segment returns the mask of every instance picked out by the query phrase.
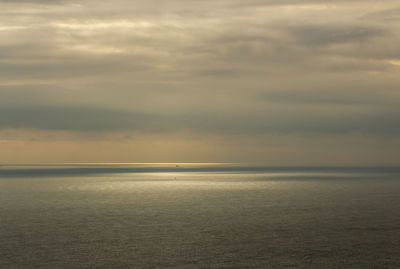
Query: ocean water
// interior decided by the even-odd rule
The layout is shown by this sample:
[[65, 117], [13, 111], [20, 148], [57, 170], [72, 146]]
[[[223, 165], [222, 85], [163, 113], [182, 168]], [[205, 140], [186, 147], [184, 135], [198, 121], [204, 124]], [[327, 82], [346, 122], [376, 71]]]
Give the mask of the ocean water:
[[229, 168], [186, 168], [174, 167], [153, 169], [96, 167], [29, 167], [0, 167], [0, 268], [245, 268], [400, 268], [400, 169], [396, 168]]

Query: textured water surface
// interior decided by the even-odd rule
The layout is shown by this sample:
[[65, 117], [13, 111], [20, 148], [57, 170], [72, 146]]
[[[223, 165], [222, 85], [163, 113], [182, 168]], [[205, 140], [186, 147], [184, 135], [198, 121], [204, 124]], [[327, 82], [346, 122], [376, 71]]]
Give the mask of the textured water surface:
[[387, 174], [376, 171], [288, 171], [267, 172], [191, 172], [107, 173], [78, 175], [0, 176], [0, 268], [274, 268], [400, 268], [400, 176], [393, 171]]

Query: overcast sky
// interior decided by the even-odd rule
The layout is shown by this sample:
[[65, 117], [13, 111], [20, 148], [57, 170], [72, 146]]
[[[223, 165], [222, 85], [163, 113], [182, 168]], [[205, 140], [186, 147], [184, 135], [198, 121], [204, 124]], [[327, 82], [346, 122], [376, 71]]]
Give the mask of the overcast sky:
[[70, 0], [0, 0], [0, 163], [74, 162], [255, 162], [273, 165], [343, 165], [400, 164], [400, 4], [398, 0], [369, 1], [365, 0], [174, 0], [165, 1], [147, 0], [80, 1]]

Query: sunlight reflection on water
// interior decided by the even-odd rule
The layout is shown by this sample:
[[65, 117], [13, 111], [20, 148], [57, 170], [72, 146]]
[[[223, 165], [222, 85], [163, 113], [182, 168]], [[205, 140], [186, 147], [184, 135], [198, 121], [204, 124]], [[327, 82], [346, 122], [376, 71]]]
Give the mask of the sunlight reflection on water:
[[288, 172], [284, 173], [226, 173], [164, 172], [160, 173], [140, 173], [102, 174], [79, 176], [0, 178], [0, 268], [234, 268], [374, 268], [400, 268], [399, 250], [400, 224], [400, 177], [373, 174], [323, 173]]

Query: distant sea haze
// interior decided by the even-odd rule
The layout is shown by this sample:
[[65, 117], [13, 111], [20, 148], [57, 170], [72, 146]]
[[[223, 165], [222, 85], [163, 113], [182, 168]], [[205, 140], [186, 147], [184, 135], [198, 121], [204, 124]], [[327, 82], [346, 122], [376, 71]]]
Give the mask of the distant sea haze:
[[149, 163], [139, 164], [127, 164], [123, 163], [117, 164], [102, 164], [97, 164], [14, 164], [2, 165], [0, 171], [0, 176], [14, 177], [25, 176], [33, 177], [50, 176], [75, 175], [116, 173], [141, 173], [172, 172], [176, 173], [185, 172], [229, 172], [266, 173], [294, 173], [307, 173], [315, 175], [317, 173], [326, 173], [330, 176], [340, 173], [348, 173], [354, 176], [362, 174], [383, 174], [387, 175], [396, 174], [400, 174], [400, 166], [271, 166], [219, 163], [165, 163], [153, 164]]
[[400, 269], [400, 171], [399, 167], [280, 167], [246, 166], [235, 164], [175, 164], [161, 165], [91, 164], [79, 165], [66, 164], [62, 165], [3, 165], [0, 170], [0, 268], [200, 268], [381, 268]]

